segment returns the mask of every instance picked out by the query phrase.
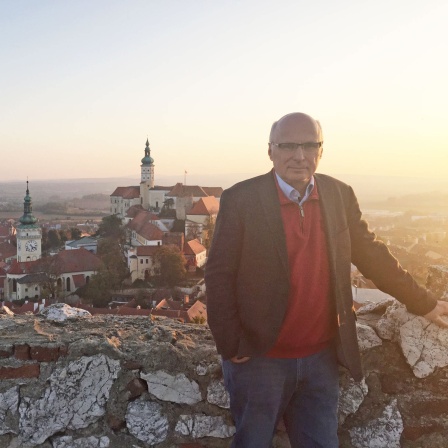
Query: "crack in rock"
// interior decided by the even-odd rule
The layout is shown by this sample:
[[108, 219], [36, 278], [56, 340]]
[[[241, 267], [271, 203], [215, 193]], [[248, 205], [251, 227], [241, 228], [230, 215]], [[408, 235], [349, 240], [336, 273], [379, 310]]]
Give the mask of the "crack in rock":
[[210, 403], [218, 406], [225, 409], [230, 409], [230, 398], [228, 393], [225, 388], [223, 380], [217, 381], [215, 380], [210, 383], [207, 389], [207, 401]]
[[63, 437], [53, 438], [52, 443], [53, 448], [108, 448], [110, 444], [110, 440], [107, 436], [97, 437], [93, 436], [75, 439], [71, 436], [61, 436]]
[[400, 448], [400, 438], [403, 431], [403, 421], [397, 406], [397, 400], [393, 400], [390, 404], [386, 406], [381, 417], [373, 420], [364, 427], [357, 427], [350, 430], [351, 442], [355, 448], [365, 448], [369, 447], [374, 448]]
[[68, 429], [74, 430], [84, 428], [96, 421], [105, 414], [105, 407], [113, 381], [117, 378], [120, 367], [119, 361], [113, 360], [101, 354], [90, 357], [82, 357], [70, 363], [65, 367], [57, 367], [49, 377], [49, 384], [39, 399], [23, 398], [19, 406], [19, 435], [22, 442], [34, 445], [40, 444], [53, 434]]
[[140, 440], [146, 443], [151, 444], [161, 443], [167, 438], [169, 426], [167, 417], [161, 413], [162, 407], [158, 403], [146, 401], [139, 400], [129, 403], [126, 414], [126, 424], [130, 433]]
[[16, 433], [12, 428], [8, 427], [7, 417], [9, 413], [13, 414], [17, 414], [19, 401], [19, 387], [13, 387], [3, 393], [0, 393], [0, 435], [11, 433]]
[[194, 381], [190, 381], [184, 374], [180, 374], [173, 376], [163, 371], [158, 371], [154, 373], [141, 373], [141, 378], [147, 381], [148, 385], [148, 391], [159, 399], [164, 401], [168, 401], [176, 403], [195, 404], [202, 400], [202, 396], [198, 384]]
[[226, 425], [223, 417], [219, 416], [215, 417], [198, 414], [192, 415], [181, 415], [175, 427], [175, 431], [183, 435], [195, 438], [209, 437], [222, 438], [227, 438], [233, 436], [236, 430], [234, 426]]

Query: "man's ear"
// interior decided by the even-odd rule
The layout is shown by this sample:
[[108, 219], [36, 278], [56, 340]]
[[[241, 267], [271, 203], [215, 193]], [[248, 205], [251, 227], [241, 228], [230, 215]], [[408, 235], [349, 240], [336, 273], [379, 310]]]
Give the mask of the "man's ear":
[[321, 159], [323, 154], [323, 148], [321, 148], [320, 152], [319, 159]]
[[272, 159], [272, 153], [271, 144], [268, 143], [268, 155], [270, 159], [271, 161]]

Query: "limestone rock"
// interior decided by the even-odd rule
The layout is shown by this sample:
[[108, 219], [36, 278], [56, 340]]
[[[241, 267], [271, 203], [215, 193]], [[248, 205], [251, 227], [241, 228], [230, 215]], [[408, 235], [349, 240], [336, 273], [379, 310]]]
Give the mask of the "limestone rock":
[[162, 442], [167, 438], [169, 426], [167, 417], [160, 412], [162, 408], [158, 403], [139, 400], [129, 403], [127, 410], [126, 417], [127, 427], [130, 433], [140, 440], [151, 445]]
[[448, 366], [448, 329], [443, 329], [432, 323], [422, 317], [416, 317], [400, 327], [400, 337], [399, 341], [404, 355], [408, 363], [411, 367], [415, 376], [419, 378], [425, 378], [434, 372], [437, 367], [444, 367]]
[[226, 425], [223, 417], [221, 416], [217, 417], [207, 416], [199, 414], [193, 415], [181, 415], [175, 427], [175, 431], [183, 435], [195, 438], [207, 437], [226, 438], [233, 436], [235, 432], [235, 427]]
[[357, 330], [359, 347], [362, 352], [366, 350], [377, 346], [382, 345], [382, 340], [379, 338], [374, 329], [367, 325], [357, 323], [356, 326]]
[[360, 382], [355, 382], [352, 378], [348, 378], [345, 384], [341, 384], [339, 395], [338, 412], [339, 423], [343, 424], [347, 416], [356, 412], [364, 400], [368, 393], [368, 387], [364, 379]]
[[230, 398], [225, 388], [223, 381], [217, 381], [215, 380], [210, 383], [207, 389], [207, 401], [210, 403], [218, 406], [225, 409], [230, 409]]
[[385, 298], [387, 299], [382, 299], [381, 301], [374, 303], [370, 303], [363, 306], [359, 308], [356, 312], [357, 315], [362, 315], [372, 313], [384, 313], [389, 306], [393, 305], [396, 301], [396, 299], [392, 298]]
[[377, 448], [400, 448], [400, 438], [403, 431], [403, 421], [397, 406], [397, 401], [393, 400], [390, 404], [385, 407], [382, 415], [378, 418], [371, 421], [363, 427], [354, 428], [349, 431], [352, 443], [355, 448], [364, 448], [368, 447]]
[[49, 384], [39, 399], [35, 399], [27, 397], [22, 398], [19, 408], [20, 419], [19, 423], [20, 435], [23, 442], [36, 445], [43, 442], [52, 435], [66, 429], [78, 429], [87, 427], [105, 414], [105, 407], [113, 381], [118, 376], [119, 366], [119, 361], [113, 360], [101, 354], [96, 356], [80, 358], [63, 367], [57, 367], [50, 376], [48, 380]]
[[85, 310], [77, 308], [74, 308], [66, 304], [58, 303], [45, 308], [39, 313], [44, 316], [49, 320], [55, 322], [63, 322], [70, 319], [75, 319], [79, 317], [88, 317], [92, 314]]
[[62, 436], [64, 437], [59, 437], [52, 440], [53, 448], [108, 448], [110, 444], [110, 440], [107, 436], [99, 437], [90, 436], [90, 437], [79, 438], [75, 439], [71, 436]]
[[169, 401], [177, 403], [195, 404], [202, 400], [201, 392], [200, 392], [198, 384], [194, 381], [190, 381], [184, 374], [179, 374], [174, 376], [162, 371], [156, 371], [158, 372], [148, 374], [142, 373], [141, 377], [147, 381], [148, 385], [148, 391], [161, 400], [165, 401]]
[[12, 387], [5, 392], [0, 394], [0, 435], [16, 432], [11, 428], [10, 429], [7, 419], [7, 413], [17, 414], [19, 399], [19, 387]]
[[399, 330], [399, 328], [409, 320], [415, 318], [415, 316], [407, 311], [406, 307], [397, 301], [395, 301], [394, 304], [387, 308], [386, 312], [378, 322], [375, 326], [377, 333], [382, 339], [391, 340], [396, 340]]

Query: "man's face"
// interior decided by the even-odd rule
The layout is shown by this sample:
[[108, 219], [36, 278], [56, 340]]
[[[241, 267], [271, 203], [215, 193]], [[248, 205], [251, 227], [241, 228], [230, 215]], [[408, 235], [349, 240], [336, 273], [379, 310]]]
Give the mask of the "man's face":
[[[320, 159], [322, 155], [322, 148], [309, 152], [300, 147], [295, 150], [284, 150], [274, 145], [270, 144], [268, 154], [273, 163], [274, 168], [277, 174], [286, 182], [295, 188], [303, 195], [310, 180], [317, 168]], [[319, 128], [316, 122], [307, 115], [299, 114], [293, 114], [283, 118], [279, 121], [271, 138], [272, 143], [298, 143], [321, 142], [321, 136]]]

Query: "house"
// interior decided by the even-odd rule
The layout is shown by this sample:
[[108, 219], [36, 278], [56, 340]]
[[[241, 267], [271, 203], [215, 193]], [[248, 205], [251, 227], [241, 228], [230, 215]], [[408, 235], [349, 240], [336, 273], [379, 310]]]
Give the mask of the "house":
[[126, 215], [127, 210], [132, 206], [140, 204], [140, 186], [129, 186], [127, 187], [117, 187], [110, 197], [111, 203], [111, 213], [117, 215], [123, 219]]
[[148, 281], [151, 276], [158, 275], [160, 271], [160, 268], [156, 262], [154, 256], [157, 251], [158, 247], [153, 245], [151, 246], [140, 246], [132, 247], [128, 250], [127, 257], [128, 266], [131, 276], [131, 281], [133, 282], [138, 279]]
[[132, 246], [157, 246], [162, 244], [163, 230], [159, 229], [162, 225], [157, 215], [147, 211], [141, 211], [127, 225], [131, 238]]
[[41, 296], [42, 290], [46, 282], [54, 281], [59, 295], [64, 297], [70, 294], [80, 287], [88, 283], [90, 279], [99, 269], [101, 265], [101, 260], [94, 254], [83, 248], [76, 250], [64, 250], [51, 257], [41, 258], [34, 261], [18, 262], [14, 260], [10, 266], [6, 267], [7, 278], [5, 284], [5, 297], [11, 300], [18, 300], [30, 298], [37, 298]]
[[[149, 210], [160, 212], [164, 206], [168, 208], [172, 207], [176, 209], [176, 217], [179, 219], [185, 219], [185, 210], [191, 207], [192, 203], [203, 197], [214, 195], [219, 200], [223, 190], [221, 187], [211, 187], [189, 186], [179, 183], [174, 186], [159, 186], [155, 185], [154, 161], [150, 154], [151, 153], [148, 138], [145, 147], [144, 156], [141, 160], [141, 178], [139, 186], [117, 187], [114, 192], [110, 195], [110, 207], [111, 213], [117, 215], [127, 224], [135, 211], [132, 211], [129, 217], [127, 213], [131, 207], [138, 206], [145, 210]], [[181, 217], [177, 216], [178, 208]]]
[[207, 196], [209, 197], [202, 198], [195, 202], [186, 215], [185, 228], [186, 240], [198, 238], [201, 242], [205, 240], [207, 236], [206, 233], [206, 228], [209, 223], [214, 223], [219, 210], [219, 201], [213, 196]]
[[206, 261], [207, 255], [206, 248], [202, 245], [198, 239], [193, 239], [184, 243], [183, 253], [187, 261], [187, 270], [190, 272], [195, 272], [197, 267], [202, 268]]
[[80, 249], [81, 247], [87, 250], [92, 253], [96, 254], [97, 252], [98, 242], [97, 238], [96, 238], [89, 236], [85, 236], [78, 240], [74, 240], [68, 241], [65, 244], [65, 249], [68, 250], [73, 250]]

